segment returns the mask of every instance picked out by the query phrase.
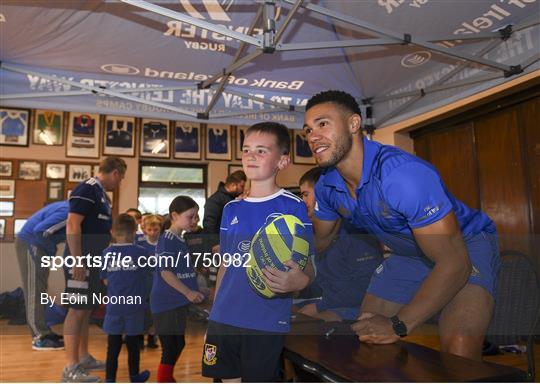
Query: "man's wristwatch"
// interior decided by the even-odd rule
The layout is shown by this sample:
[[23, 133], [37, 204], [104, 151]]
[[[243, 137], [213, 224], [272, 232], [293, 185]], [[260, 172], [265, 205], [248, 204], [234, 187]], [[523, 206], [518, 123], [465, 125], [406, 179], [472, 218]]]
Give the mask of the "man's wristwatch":
[[396, 335], [400, 336], [398, 337], [403, 337], [407, 336], [408, 332], [406, 324], [402, 321], [401, 321], [397, 315], [393, 316], [389, 319], [391, 320], [393, 329]]

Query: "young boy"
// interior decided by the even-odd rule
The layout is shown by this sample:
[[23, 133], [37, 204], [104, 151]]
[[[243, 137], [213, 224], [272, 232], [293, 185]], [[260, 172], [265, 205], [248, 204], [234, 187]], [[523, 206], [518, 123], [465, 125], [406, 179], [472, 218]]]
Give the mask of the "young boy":
[[[142, 240], [137, 241], [137, 244], [146, 249], [148, 255], [155, 255], [156, 251], [156, 247], [164, 220], [161, 215], [150, 214], [142, 216], [142, 221], [141, 228], [145, 235]], [[152, 315], [149, 306], [147, 306], [145, 317], [145, 332], [148, 332], [147, 348], [155, 349], [158, 347], [152, 325]], [[149, 298], [152, 286], [154, 268], [149, 268], [145, 277], [145, 301], [149, 303]], [[141, 348], [144, 348], [144, 338], [141, 342]]]
[[[292, 299], [290, 295], [281, 295], [268, 299], [258, 295], [250, 285], [244, 267], [226, 266], [222, 261], [218, 275], [215, 300], [210, 316], [203, 354], [202, 375], [219, 379], [250, 382], [259, 381], [268, 382], [281, 381], [281, 356], [285, 334], [290, 330]], [[290, 162], [290, 141], [288, 129], [279, 123], [264, 122], [251, 126], [247, 131], [243, 146], [243, 167], [251, 185], [250, 193], [244, 200], [232, 200], [225, 206], [221, 220], [220, 248], [222, 255], [242, 254], [244, 258], [249, 257], [249, 244], [255, 234], [265, 223], [282, 214], [290, 214], [299, 218], [311, 234], [311, 225], [306, 208], [301, 199], [276, 185], [277, 172], [287, 167]], [[308, 285], [313, 275], [311, 261], [307, 264], [305, 272], [291, 259], [283, 263], [290, 269], [286, 272], [268, 268], [263, 271], [266, 283], [274, 293], [283, 294], [301, 290]], [[310, 243], [310, 254], [313, 247]]]
[[[121, 214], [114, 220], [111, 232], [115, 242], [103, 251], [103, 256], [107, 263], [106, 268], [101, 273], [101, 277], [107, 283], [107, 295], [110, 301], [107, 305], [103, 329], [108, 335], [108, 341], [106, 371], [106, 382], [115, 382], [118, 365], [118, 358], [122, 344], [122, 335], [126, 335], [125, 339], [128, 350], [128, 361], [129, 373], [131, 382], [144, 382], [148, 380], [150, 373], [146, 370], [139, 373], [140, 352], [138, 339], [143, 332], [145, 307], [144, 300], [144, 286], [140, 282], [144, 279], [146, 272], [142, 267], [139, 258], [147, 256], [147, 251], [134, 243], [135, 234], [137, 227], [136, 221], [128, 214]], [[105, 257], [114, 258], [110, 261]], [[120, 304], [111, 304], [116, 302]]]

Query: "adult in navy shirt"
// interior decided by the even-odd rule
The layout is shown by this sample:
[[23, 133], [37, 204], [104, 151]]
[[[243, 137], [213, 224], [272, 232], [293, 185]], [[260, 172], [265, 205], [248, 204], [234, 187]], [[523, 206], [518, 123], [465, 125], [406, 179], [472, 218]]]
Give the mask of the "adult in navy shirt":
[[[72, 192], [69, 201], [69, 210], [66, 231], [67, 241], [66, 256], [85, 256], [90, 255], [91, 258], [101, 257], [103, 250], [109, 245], [112, 220], [112, 211], [106, 194], [106, 190], [113, 190], [119, 186], [125, 174], [127, 166], [123, 159], [116, 157], [108, 157], [101, 162], [97, 176], [81, 182]], [[82, 266], [76, 265], [69, 269], [65, 268], [66, 286], [66, 295], [75, 299], [74, 303], [67, 305], [69, 309], [64, 324], [64, 334], [67, 363], [62, 375], [62, 382], [79, 382], [99, 379], [88, 375], [87, 371], [93, 369], [105, 369], [105, 364], [94, 359], [88, 352], [88, 324], [91, 311], [100, 303], [93, 300], [93, 294], [102, 292], [102, 286], [99, 275], [99, 268], [90, 265], [85, 261]]]
[[15, 241], [16, 245], [16, 251], [23, 284], [27, 323], [30, 328], [33, 337], [32, 348], [36, 350], [42, 350], [63, 349], [64, 344], [60, 336], [53, 333], [46, 324], [45, 317], [45, 307], [41, 302], [41, 294], [47, 292], [48, 285], [49, 269], [41, 266], [42, 256], [56, 256], [58, 243], [65, 242], [66, 234], [66, 226], [69, 204], [66, 200], [47, 205], [32, 215], [21, 229]]
[[446, 188], [435, 168], [428, 163], [395, 147], [382, 145], [362, 137], [360, 126], [361, 120], [359, 106], [351, 95], [340, 91], [326, 91], [312, 97], [306, 107], [304, 130], [317, 163], [326, 168], [315, 188], [316, 202], [314, 228], [319, 248], [330, 242], [342, 220], [373, 233], [392, 251], [391, 255], [375, 272], [362, 305], [362, 313], [353, 328], [363, 342], [382, 344], [395, 342], [442, 309], [439, 325], [442, 351], [480, 360], [484, 335], [492, 315], [499, 258], [497, 240], [494, 224], [484, 213], [470, 208], [454, 197]]

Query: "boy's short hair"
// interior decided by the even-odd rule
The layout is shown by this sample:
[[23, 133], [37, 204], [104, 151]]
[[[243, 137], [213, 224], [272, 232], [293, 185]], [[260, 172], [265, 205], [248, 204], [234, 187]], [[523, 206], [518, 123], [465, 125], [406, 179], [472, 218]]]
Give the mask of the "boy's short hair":
[[125, 175], [127, 168], [127, 164], [122, 158], [118, 157], [107, 157], [100, 162], [99, 168], [99, 172], [105, 174], [110, 173], [117, 169], [121, 175]]
[[361, 111], [359, 106], [357, 102], [354, 97], [346, 92], [337, 90], [328, 90], [319, 93], [311, 97], [308, 101], [306, 105], [306, 111], [315, 106], [321, 104], [329, 102], [333, 103], [346, 110], [352, 113], [357, 114], [361, 116]]
[[262, 122], [253, 125], [248, 128], [246, 132], [246, 136], [251, 133], [256, 132], [268, 134], [275, 136], [277, 145], [282, 155], [288, 155], [290, 152], [290, 147], [291, 145], [290, 140], [289, 129], [284, 125], [279, 123], [271, 122]]
[[318, 167], [315, 167], [309, 170], [300, 178], [299, 183], [300, 186], [305, 183], [309, 183], [312, 187], [316, 184], [320, 177], [322, 172], [322, 168]]
[[137, 223], [133, 217], [126, 213], [122, 213], [117, 216], [113, 222], [112, 226], [112, 230], [116, 233], [126, 235], [135, 233], [137, 229]]
[[197, 207], [198, 209], [198, 205], [191, 197], [183, 195], [181, 195], [174, 198], [169, 207], [169, 216], [174, 212], [178, 213], [182, 213], [188, 210]]
[[227, 176], [225, 184], [238, 184], [242, 182], [242, 181], [246, 182], [247, 180], [246, 174], [241, 170], [239, 170], [234, 172]]
[[164, 220], [163, 219], [160, 215], [150, 214], [146, 215], [144, 215], [142, 219], [142, 225], [143, 227], [147, 227], [155, 225], [158, 225], [160, 228], [162, 225]]
[[140, 220], [142, 217], [142, 213], [136, 208], [130, 208], [125, 211], [126, 214], [134, 213], [136, 218], [136, 220]]

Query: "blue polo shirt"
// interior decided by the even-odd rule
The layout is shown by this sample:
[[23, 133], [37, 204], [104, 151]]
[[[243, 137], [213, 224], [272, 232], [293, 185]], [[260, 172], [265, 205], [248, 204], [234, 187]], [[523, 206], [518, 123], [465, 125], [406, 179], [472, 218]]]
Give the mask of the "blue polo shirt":
[[193, 265], [189, 263], [187, 258], [185, 257], [189, 252], [184, 240], [173, 232], [166, 230], [159, 238], [155, 253], [159, 262], [155, 269], [153, 283], [150, 297], [151, 313], [158, 313], [174, 309], [191, 303], [186, 297], [166, 282], [161, 276], [161, 271], [171, 271], [185, 285], [192, 290], [198, 291], [198, 286]]
[[97, 255], [101, 255], [103, 250], [109, 245], [110, 239], [110, 232], [112, 224], [112, 211], [103, 187], [97, 178], [92, 178], [80, 183], [72, 192], [69, 199], [69, 212], [82, 215], [84, 218], [81, 224], [82, 236], [82, 251], [83, 255], [89, 254], [93, 256]]
[[69, 207], [68, 201], [60, 201], [47, 205], [32, 215], [25, 224], [17, 236], [24, 241], [29, 244], [40, 248], [44, 251], [46, 255], [55, 255], [57, 244], [65, 241], [66, 237], [66, 224]]
[[348, 192], [345, 182], [335, 167], [329, 167], [324, 171], [315, 188], [316, 203], [315, 214], [318, 219], [332, 221], [340, 218], [358, 228], [362, 228], [375, 235], [396, 254], [415, 257], [424, 256], [413, 236], [412, 229], [424, 227], [440, 220], [454, 210], [464, 237], [482, 232], [495, 233], [495, 226], [491, 219], [482, 212], [468, 207], [456, 198], [447, 190], [436, 169], [429, 163], [396, 147], [385, 145], [363, 138], [364, 154], [361, 179], [355, 191], [357, 196], [354, 200]]
[[[145, 309], [145, 296], [144, 285], [140, 282], [145, 278], [146, 268], [140, 266], [143, 264], [140, 259], [147, 256], [147, 251], [142, 247], [131, 243], [129, 244], [112, 244], [103, 251], [103, 257], [109, 253], [110, 257], [115, 256], [114, 260], [108, 260], [104, 268], [100, 273], [100, 277], [107, 280], [107, 295], [118, 299], [112, 299], [106, 310], [108, 315], [124, 315], [136, 313]], [[133, 298], [133, 304], [128, 304], [124, 302], [122, 298], [129, 298]], [[119, 260], [124, 260], [124, 263], [120, 263]], [[130, 262], [126, 262], [129, 256]]]

